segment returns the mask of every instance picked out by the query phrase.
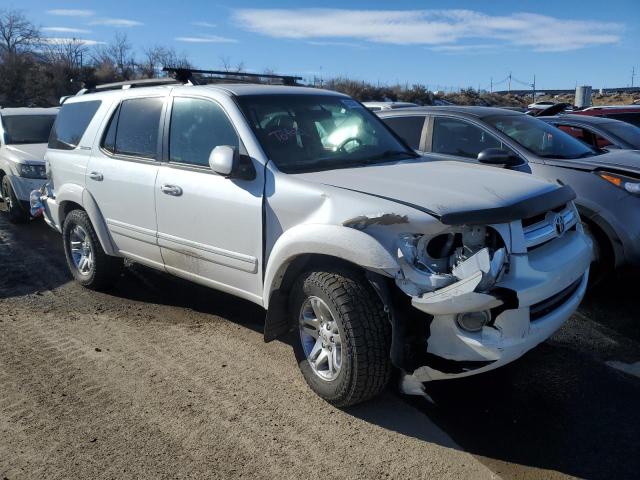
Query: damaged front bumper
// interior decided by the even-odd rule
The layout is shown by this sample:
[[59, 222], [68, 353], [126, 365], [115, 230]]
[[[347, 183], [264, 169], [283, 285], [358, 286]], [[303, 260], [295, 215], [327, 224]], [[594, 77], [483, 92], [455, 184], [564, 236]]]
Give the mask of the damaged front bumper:
[[[416, 393], [416, 386], [427, 381], [468, 376], [497, 368], [518, 358], [553, 334], [573, 313], [585, 294], [592, 247], [580, 230], [573, 230], [549, 243], [523, 253], [511, 253], [508, 270], [492, 288], [484, 292], [474, 291], [481, 278], [480, 272], [439, 290], [411, 298], [411, 305], [425, 314], [429, 325], [424, 364], [404, 374], [402, 386], [406, 393]], [[488, 312], [490, 321], [478, 331], [468, 331], [459, 326], [458, 316], [468, 312]]]

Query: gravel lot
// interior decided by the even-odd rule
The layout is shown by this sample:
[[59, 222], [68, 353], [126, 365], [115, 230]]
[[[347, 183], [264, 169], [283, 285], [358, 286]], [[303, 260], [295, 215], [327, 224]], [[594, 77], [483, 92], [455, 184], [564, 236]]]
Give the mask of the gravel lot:
[[326, 474], [332, 478], [558, 478], [569, 476], [592, 478], [637, 478], [640, 474], [640, 378], [633, 375], [640, 367], [640, 320], [636, 295], [640, 272], [627, 271], [585, 302], [578, 313], [550, 340], [503, 370], [475, 378], [431, 384], [429, 391], [436, 404], [390, 391], [373, 402], [343, 411], [328, 406], [308, 390], [294, 362], [290, 346], [282, 342], [262, 343], [262, 310], [252, 304], [135, 265], [128, 268], [117, 288], [108, 293], [87, 292], [69, 280], [59, 236], [39, 221], [15, 228], [0, 218], [0, 479], [35, 478], [313, 478]]

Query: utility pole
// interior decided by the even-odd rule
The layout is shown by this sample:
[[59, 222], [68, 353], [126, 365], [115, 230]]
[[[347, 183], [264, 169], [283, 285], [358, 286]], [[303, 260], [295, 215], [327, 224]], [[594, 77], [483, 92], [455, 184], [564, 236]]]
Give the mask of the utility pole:
[[533, 98], [532, 103], [535, 103], [536, 99], [535, 100], [536, 92], [536, 77], [534, 74], [533, 78], [533, 82], [531, 86], [532, 86], [533, 92], [532, 94]]
[[508, 78], [509, 79], [508, 86], [508, 91], [510, 94], [511, 90], [511, 86], [512, 72], [510, 72]]
[[634, 85], [635, 69], [635, 67], [632, 67], [631, 80], [631, 86], [633, 89]]
[[493, 80], [491, 76], [490, 79], [490, 93], [493, 93]]

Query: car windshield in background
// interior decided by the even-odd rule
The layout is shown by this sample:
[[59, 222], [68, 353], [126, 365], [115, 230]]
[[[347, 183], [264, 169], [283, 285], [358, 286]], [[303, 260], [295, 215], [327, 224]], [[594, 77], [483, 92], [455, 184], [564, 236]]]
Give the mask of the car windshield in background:
[[55, 115], [11, 115], [9, 116], [3, 116], [2, 121], [5, 131], [5, 140], [7, 144], [26, 144], [47, 143], [51, 129], [56, 117]]
[[607, 129], [613, 134], [628, 143], [636, 149], [640, 149], [640, 128], [630, 124], [620, 122], [614, 125], [607, 125]]
[[538, 156], [545, 158], [574, 159], [583, 158], [595, 155], [596, 151], [561, 130], [542, 121], [526, 115], [498, 115], [488, 117], [484, 119], [491, 125], [508, 136], [526, 149]]
[[416, 153], [410, 150], [392, 135], [378, 118], [354, 100], [340, 96], [279, 94], [273, 95], [239, 96], [238, 100], [250, 125], [270, 159], [285, 173], [331, 169], [388, 162], [417, 157]]

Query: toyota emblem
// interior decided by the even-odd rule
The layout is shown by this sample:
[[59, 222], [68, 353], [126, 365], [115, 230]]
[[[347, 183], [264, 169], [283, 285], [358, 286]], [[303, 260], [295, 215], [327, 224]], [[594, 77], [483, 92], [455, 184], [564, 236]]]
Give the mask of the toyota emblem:
[[554, 223], [556, 232], [558, 236], [562, 235], [564, 233], [565, 229], [565, 224], [564, 219], [562, 215], [556, 215], [554, 219]]

